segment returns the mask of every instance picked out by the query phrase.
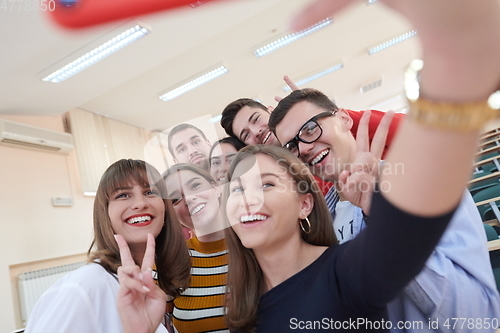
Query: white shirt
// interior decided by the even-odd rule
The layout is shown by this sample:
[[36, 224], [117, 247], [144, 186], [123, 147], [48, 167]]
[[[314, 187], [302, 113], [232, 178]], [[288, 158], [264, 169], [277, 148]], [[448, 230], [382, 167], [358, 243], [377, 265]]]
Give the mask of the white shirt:
[[348, 201], [340, 201], [336, 204], [335, 211], [335, 217], [333, 223], [334, 230], [337, 238], [340, 244], [355, 238], [359, 233], [365, 227], [365, 223], [363, 218], [363, 214], [361, 208], [355, 206]]
[[[119, 284], [115, 275], [111, 275], [99, 264], [91, 263], [76, 270], [58, 281], [42, 295], [31, 313], [25, 332], [30, 333], [66, 332], [79, 333], [122, 333], [123, 329], [119, 316], [116, 304]], [[155, 333], [169, 333], [161, 323]]]

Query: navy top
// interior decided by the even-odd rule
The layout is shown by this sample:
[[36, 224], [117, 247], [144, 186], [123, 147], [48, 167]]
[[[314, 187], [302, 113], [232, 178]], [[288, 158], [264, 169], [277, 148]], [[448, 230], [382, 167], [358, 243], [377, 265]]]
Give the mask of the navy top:
[[257, 332], [295, 332], [300, 329], [315, 332], [355, 330], [364, 332], [377, 331], [385, 331], [390, 328], [391, 323], [387, 320], [386, 305], [419, 273], [438, 242], [452, 216], [454, 211], [438, 217], [424, 218], [406, 213], [393, 206], [379, 193], [373, 193], [372, 210], [369, 226], [360, 233], [358, 237], [341, 245], [331, 246], [309, 266], [270, 290], [261, 296], [258, 308], [256, 326]]

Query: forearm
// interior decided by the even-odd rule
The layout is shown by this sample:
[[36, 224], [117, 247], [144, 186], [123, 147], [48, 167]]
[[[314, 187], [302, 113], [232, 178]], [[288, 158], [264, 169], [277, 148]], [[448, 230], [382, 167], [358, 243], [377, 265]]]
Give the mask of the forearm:
[[474, 132], [466, 134], [442, 131], [425, 127], [405, 118], [402, 129], [398, 134], [387, 159], [386, 167], [393, 165], [404, 165], [404, 172], [392, 173], [391, 174], [382, 172], [381, 183], [390, 184], [390, 186], [384, 186], [381, 190], [389, 201], [397, 207], [410, 213], [422, 216], [430, 216], [439, 215], [451, 210], [458, 204], [471, 171], [471, 161], [476, 150], [478, 133]]
[[[435, 102], [461, 103], [483, 101], [497, 88], [500, 81], [500, 63], [497, 59], [500, 52], [500, 36], [499, 3], [495, 0], [489, 0], [474, 2], [464, 0], [450, 1], [409, 0], [398, 2], [399, 10], [412, 20], [419, 32], [423, 47], [424, 68], [421, 73], [420, 97]], [[381, 181], [388, 181], [392, 186], [388, 189], [383, 189], [388, 200], [398, 207], [412, 213], [424, 216], [438, 215], [450, 210], [459, 202], [464, 187], [470, 176], [471, 165], [477, 145], [479, 131], [463, 133], [455, 131], [446, 131], [427, 126], [423, 126], [411, 120], [405, 120], [388, 156], [386, 164], [402, 163], [404, 167], [404, 174], [382, 174]], [[432, 3], [434, 10], [428, 19], [423, 18], [427, 6]], [[442, 6], [434, 5], [442, 2]]]

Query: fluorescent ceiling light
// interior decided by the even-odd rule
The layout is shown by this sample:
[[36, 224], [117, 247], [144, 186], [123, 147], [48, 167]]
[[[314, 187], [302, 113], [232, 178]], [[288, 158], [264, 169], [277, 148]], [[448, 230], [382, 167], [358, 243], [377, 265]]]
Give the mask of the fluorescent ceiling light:
[[[296, 85], [300, 87], [301, 86], [307, 83], [326, 75], [336, 71], [344, 67], [344, 64], [341, 62], [332, 66], [306, 77], [295, 82]], [[285, 92], [291, 91], [291, 88], [287, 85], [282, 88]]]
[[370, 5], [375, 3], [379, 0], [367, 0], [367, 5]]
[[254, 51], [254, 55], [257, 57], [261, 57], [282, 47], [290, 43], [310, 34], [325, 27], [329, 25], [333, 22], [333, 18], [327, 18], [310, 27], [303, 30], [299, 32], [289, 34], [276, 40], [269, 43], [261, 47]]
[[378, 79], [372, 81], [368, 83], [364, 84], [360, 86], [360, 93], [366, 93], [381, 86], [382, 82], [382, 78], [378, 78]]
[[92, 50], [72, 61], [63, 67], [44, 77], [42, 80], [57, 83], [61, 82], [67, 79], [94, 64], [126, 46], [150, 33], [150, 30], [137, 24], [135, 26], [126, 30], [105, 42]]
[[212, 123], [216, 123], [220, 121], [222, 117], [222, 115], [218, 115], [218, 116], [211, 118], [210, 121]]
[[401, 42], [416, 35], [417, 34], [417, 30], [411, 30], [411, 31], [389, 40], [378, 45], [367, 49], [368, 54], [371, 55], [381, 51], [385, 49]]
[[222, 65], [219, 66], [204, 73], [195, 78], [188, 81], [171, 89], [167, 92], [158, 97], [164, 101], [167, 101], [175, 98], [191, 90], [212, 80], [228, 72], [228, 69]]

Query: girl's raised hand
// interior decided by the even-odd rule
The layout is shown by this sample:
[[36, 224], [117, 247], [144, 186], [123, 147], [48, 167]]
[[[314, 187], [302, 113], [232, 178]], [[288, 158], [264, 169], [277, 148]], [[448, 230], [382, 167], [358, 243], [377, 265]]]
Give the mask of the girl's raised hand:
[[114, 235], [119, 248], [122, 264], [118, 269], [118, 276], [120, 284], [117, 300], [117, 307], [125, 333], [146, 333], [155, 332], [164, 316], [166, 304], [167, 296], [155, 283], [153, 279], [151, 267], [153, 267], [155, 260], [155, 240], [152, 234], [148, 234], [146, 249], [141, 268], [135, 264], [131, 254], [127, 243], [121, 235]]

